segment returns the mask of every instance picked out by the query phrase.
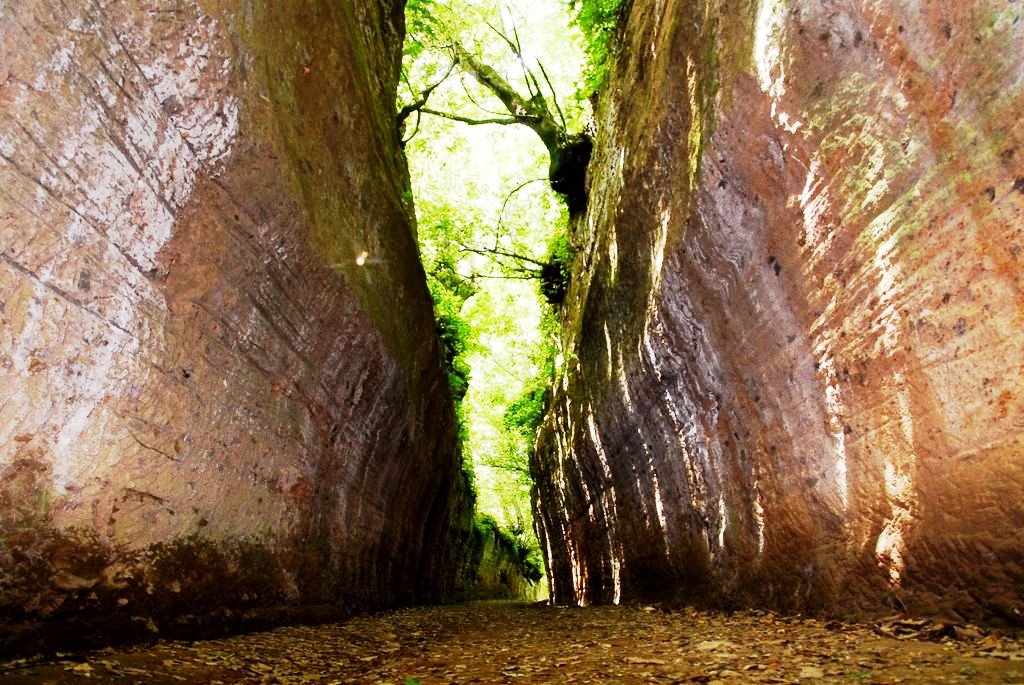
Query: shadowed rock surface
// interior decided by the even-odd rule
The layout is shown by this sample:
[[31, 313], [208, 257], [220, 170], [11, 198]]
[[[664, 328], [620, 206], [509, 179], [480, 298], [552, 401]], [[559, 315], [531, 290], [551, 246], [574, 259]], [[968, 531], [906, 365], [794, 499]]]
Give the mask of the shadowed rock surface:
[[1024, 489], [1020, 262], [1024, 236], [1024, 88], [1024, 6], [1002, 2], [941, 3], [636, 0], [628, 12], [621, 52], [599, 107], [597, 141], [589, 174], [590, 213], [573, 225], [577, 256], [564, 314], [570, 373], [555, 395], [536, 453], [537, 515], [546, 544], [554, 597], [565, 604], [657, 597], [866, 617], [900, 610], [1024, 626]]
[[184, 634], [459, 596], [473, 590], [471, 506], [454, 447], [454, 419], [408, 207], [401, 203], [408, 181], [392, 118], [403, 26], [401, 2], [202, 3], [162, 0], [144, 3], [7, 2], [0, 11], [0, 319], [0, 627], [0, 650]]

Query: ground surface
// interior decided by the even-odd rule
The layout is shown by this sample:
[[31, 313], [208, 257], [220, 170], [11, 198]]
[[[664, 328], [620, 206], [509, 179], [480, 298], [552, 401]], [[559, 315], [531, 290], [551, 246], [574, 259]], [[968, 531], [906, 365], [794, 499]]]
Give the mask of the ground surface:
[[[90, 682], [159, 683], [381, 683], [405, 685], [444, 683], [947, 683], [1024, 683], [1024, 656], [1020, 644], [970, 628], [911, 622], [891, 622], [874, 627], [780, 617], [762, 612], [722, 614], [688, 610], [665, 612], [653, 607], [552, 608], [518, 603], [476, 603], [464, 605], [407, 609], [315, 627], [296, 626], [220, 640], [191, 643], [169, 643], [128, 651], [107, 650], [87, 656], [46, 663], [2, 665], [0, 683], [81, 683]], [[906, 637], [941, 631], [953, 635], [938, 642]], [[902, 635], [905, 639], [888, 638], [879, 632]]]

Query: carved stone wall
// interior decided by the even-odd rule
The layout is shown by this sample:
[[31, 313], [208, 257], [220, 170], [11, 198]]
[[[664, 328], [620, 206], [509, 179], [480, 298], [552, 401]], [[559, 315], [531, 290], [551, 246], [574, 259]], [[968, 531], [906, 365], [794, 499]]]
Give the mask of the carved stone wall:
[[1024, 456], [1024, 345], [1021, 292], [1024, 215], [1024, 5], [1004, 2], [928, 3], [818, 1], [636, 0], [631, 7], [617, 64], [601, 100], [588, 215], [575, 225], [576, 264], [564, 314], [569, 371], [553, 401], [538, 450], [538, 520], [548, 551], [554, 596], [567, 604], [661, 597], [866, 617], [901, 610], [1019, 626], [1024, 624]]
[[70, 3], [43, 0], [3, 4], [0, 15], [0, 525], [0, 649], [209, 630], [318, 612], [326, 614], [446, 597], [454, 591], [472, 520], [454, 449], [454, 419], [404, 193], [408, 181], [394, 126], [394, 95], [403, 29], [401, 3], [392, 0], [198, 3], [193, 0]]

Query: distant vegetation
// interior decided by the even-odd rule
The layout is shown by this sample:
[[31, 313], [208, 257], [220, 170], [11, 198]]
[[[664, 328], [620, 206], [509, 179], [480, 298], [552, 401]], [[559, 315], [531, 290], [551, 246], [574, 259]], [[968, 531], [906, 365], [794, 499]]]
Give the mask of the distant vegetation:
[[[572, 259], [567, 233], [569, 213], [584, 209], [583, 176], [590, 153], [588, 96], [603, 77], [612, 32], [622, 0], [575, 0], [567, 5], [557, 0], [408, 0], [406, 42], [396, 120], [410, 163], [421, 255], [435, 305], [437, 330], [460, 423], [460, 441], [467, 478], [475, 487], [481, 527], [492, 526], [520, 551], [525, 573], [540, 577], [543, 566], [532, 523], [530, 459], [550, 386], [556, 374], [559, 326], [556, 308], [566, 296]], [[584, 50], [592, 64], [584, 69]]]

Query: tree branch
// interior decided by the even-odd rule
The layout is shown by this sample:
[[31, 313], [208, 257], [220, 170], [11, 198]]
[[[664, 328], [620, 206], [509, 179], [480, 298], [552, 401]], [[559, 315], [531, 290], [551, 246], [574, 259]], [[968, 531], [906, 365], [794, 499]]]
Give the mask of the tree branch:
[[[397, 115], [396, 120], [399, 127], [411, 113], [422, 110], [433, 91], [445, 81], [449, 76], [458, 62], [457, 59], [453, 61], [441, 79], [421, 92], [421, 97], [416, 101], [408, 105], [403, 106]], [[409, 81], [406, 79], [407, 86]]]
[[568, 130], [568, 128], [564, 114], [558, 102], [557, 94], [542, 63], [538, 60], [538, 65], [552, 95], [552, 99], [564, 130]]
[[[536, 265], [537, 267], [544, 268], [546, 264], [531, 258], [497, 248], [492, 249], [486, 248], [474, 248], [464, 245], [459, 245], [463, 251], [484, 256], [497, 256], [509, 258], [521, 262], [525, 262]], [[520, 268], [524, 271], [533, 271], [532, 269]]]
[[501, 229], [504, 212], [508, 203], [514, 194], [515, 194], [530, 184], [539, 181], [547, 181], [547, 178], [533, 178], [522, 183], [507, 194], [503, 202], [496, 225], [497, 229]]
[[[554, 160], [560, 153], [560, 147], [566, 139], [566, 131], [553, 116], [542, 94], [538, 92], [537, 81], [527, 69], [527, 83], [531, 94], [531, 98], [524, 97], [509, 84], [495, 69], [479, 60], [457, 41], [453, 41], [453, 48], [462, 68], [474, 75], [478, 82], [493, 93], [505, 106], [510, 113], [519, 118], [518, 122], [528, 126], [537, 134]], [[506, 41], [513, 43], [506, 36]]]
[[455, 41], [454, 46], [459, 62], [473, 74], [481, 84], [487, 88], [499, 98], [509, 112], [516, 116], [528, 115], [539, 119], [543, 117], [544, 112], [537, 112], [528, 100], [524, 98], [493, 68], [479, 60], [462, 46], [459, 42]]
[[486, 460], [482, 463], [491, 468], [507, 471], [530, 477], [531, 475], [528, 467], [506, 463], [502, 463], [495, 460]]
[[498, 29], [488, 21], [484, 20], [484, 23], [508, 45], [513, 53], [519, 56], [521, 52], [521, 50], [519, 46], [507, 37], [505, 33]]
[[460, 77], [460, 81], [464, 93], [469, 101], [480, 110], [488, 114], [500, 115], [504, 113], [496, 111], [494, 111], [483, 105], [474, 97], [466, 83], [464, 73]]
[[508, 275], [479, 274], [474, 277], [479, 278], [501, 280], [536, 280], [539, 276], [531, 275], [516, 276]]
[[495, 124], [504, 125], [523, 123], [527, 117], [494, 118], [484, 119], [475, 119], [431, 109], [422, 106], [419, 111], [423, 113], [457, 121], [471, 125]]

